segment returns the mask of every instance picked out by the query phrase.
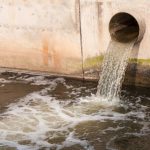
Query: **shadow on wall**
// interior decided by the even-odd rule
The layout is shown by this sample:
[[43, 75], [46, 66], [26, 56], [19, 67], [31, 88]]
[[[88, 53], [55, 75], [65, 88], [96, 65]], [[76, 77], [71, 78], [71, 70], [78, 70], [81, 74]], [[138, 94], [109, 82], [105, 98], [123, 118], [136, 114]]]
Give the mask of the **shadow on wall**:
[[138, 42], [137, 44], [136, 42], [132, 50], [132, 57], [134, 58], [134, 62], [132, 62], [132, 59], [130, 59], [127, 67], [126, 74], [127, 78], [124, 80], [126, 81], [134, 86], [137, 84], [136, 79], [137, 81], [138, 66], [138, 58], [137, 60], [139, 51], [140, 43], [142, 42]]

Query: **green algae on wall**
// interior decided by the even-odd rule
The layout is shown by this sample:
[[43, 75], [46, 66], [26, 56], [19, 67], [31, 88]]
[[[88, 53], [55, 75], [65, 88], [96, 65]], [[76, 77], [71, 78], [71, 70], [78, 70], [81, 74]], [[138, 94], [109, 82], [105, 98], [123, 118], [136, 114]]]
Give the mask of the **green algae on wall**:
[[[104, 56], [102, 55], [98, 56], [92, 57], [86, 59], [84, 62], [84, 66], [85, 68], [98, 67], [102, 64]], [[129, 63], [135, 63], [143, 65], [150, 65], [150, 59], [144, 59], [130, 58], [129, 61]]]
[[96, 68], [100, 67], [100, 66], [102, 63], [104, 56], [102, 55], [98, 56], [92, 57], [91, 58], [87, 58], [84, 62], [84, 67], [87, 68]]
[[131, 63], [135, 63], [143, 65], [150, 65], [150, 59], [142, 59], [132, 58], [128, 61]]

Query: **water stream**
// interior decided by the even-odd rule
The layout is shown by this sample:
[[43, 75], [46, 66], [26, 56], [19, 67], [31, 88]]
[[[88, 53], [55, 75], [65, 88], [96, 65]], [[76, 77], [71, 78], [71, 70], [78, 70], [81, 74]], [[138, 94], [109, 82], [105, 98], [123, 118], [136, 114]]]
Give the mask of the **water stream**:
[[101, 96], [102, 97], [107, 99], [105, 100], [111, 100], [115, 98], [119, 98], [119, 95], [124, 77], [128, 62], [129, 56], [130, 58], [131, 51], [133, 47], [134, 43], [134, 41], [127, 43], [121, 43], [113, 40], [113, 41], [110, 42], [106, 55], [105, 55], [102, 67], [102, 71], [100, 74], [100, 78], [97, 91], [97, 96]]

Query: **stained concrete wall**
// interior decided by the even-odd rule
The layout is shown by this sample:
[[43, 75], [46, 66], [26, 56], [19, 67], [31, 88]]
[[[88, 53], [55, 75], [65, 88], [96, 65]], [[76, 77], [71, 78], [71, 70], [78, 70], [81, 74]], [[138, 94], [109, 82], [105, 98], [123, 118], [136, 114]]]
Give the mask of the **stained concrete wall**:
[[149, 43], [150, 39], [150, 23], [149, 19], [150, 13], [149, 9], [150, 5], [150, 0], [124, 0], [126, 1], [120, 0], [43, 0], [0, 0], [0, 67], [14, 68], [39, 71], [45, 71], [49, 73], [61, 74], [62, 75], [76, 76], [87, 79], [98, 79], [102, 61], [110, 41], [111, 40], [108, 28], [110, 20], [116, 13], [123, 12], [131, 13], [131, 15], [140, 17], [144, 21], [146, 28], [144, 36], [141, 42], [136, 44], [133, 50], [128, 69], [127, 77], [128, 83], [137, 84], [150, 85], [150, 79], [149, 75], [150, 67], [150, 47]]
[[3, 67], [15, 68], [31, 70], [43, 71], [47, 71], [52, 73], [71, 74], [75, 74], [77, 73], [82, 75], [82, 63], [80, 39], [80, 32], [79, 9], [79, 4], [78, 0], [40, 0], [0, 0], [0, 66]]

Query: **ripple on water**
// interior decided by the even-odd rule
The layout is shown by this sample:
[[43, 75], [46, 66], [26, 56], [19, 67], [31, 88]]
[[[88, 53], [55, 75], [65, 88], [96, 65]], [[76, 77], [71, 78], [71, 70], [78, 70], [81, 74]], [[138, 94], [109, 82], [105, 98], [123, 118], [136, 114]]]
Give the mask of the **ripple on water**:
[[[95, 97], [96, 85], [90, 83], [84, 84], [80, 82], [67, 81], [61, 78], [53, 79], [46, 79], [43, 77], [25, 77], [27, 76], [17, 78], [12, 82], [18, 81], [29, 82], [30, 84], [45, 85], [41, 91], [31, 93], [21, 98], [18, 102], [12, 103], [9, 105], [7, 110], [0, 114], [0, 142], [1, 148], [24, 150], [48, 148], [55, 149], [72, 149], [76, 150], [83, 149], [95, 150], [104, 149], [126, 149], [139, 148], [140, 144], [144, 146], [140, 150], [149, 150], [147, 148], [150, 144], [148, 140], [147, 140], [150, 134], [149, 109], [150, 111], [150, 98], [141, 96], [128, 95], [121, 100], [116, 99], [109, 101], [101, 97]], [[127, 147], [129, 143], [131, 146]]]

